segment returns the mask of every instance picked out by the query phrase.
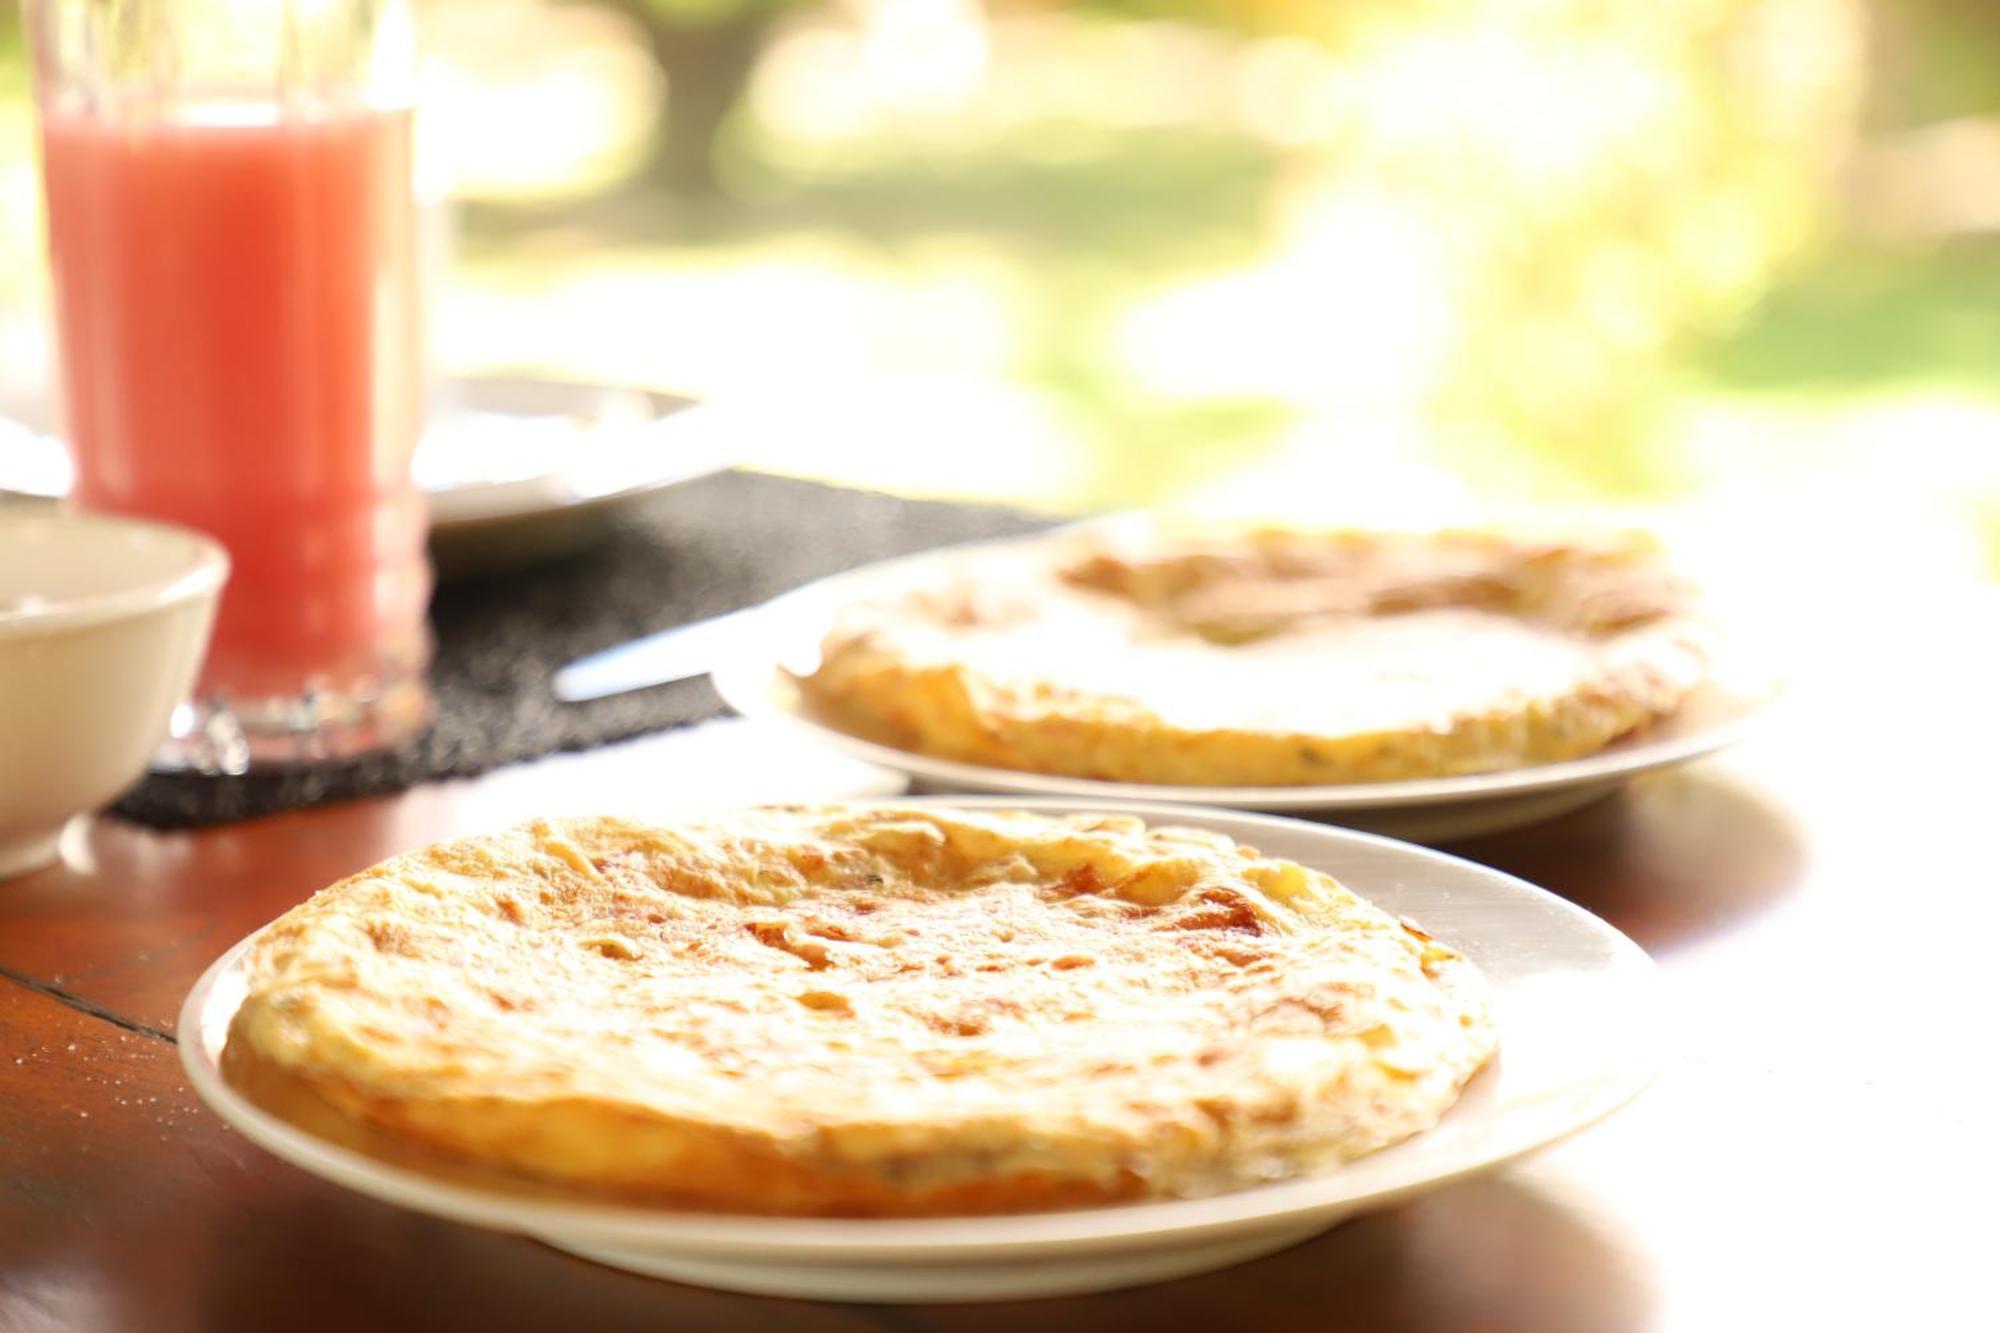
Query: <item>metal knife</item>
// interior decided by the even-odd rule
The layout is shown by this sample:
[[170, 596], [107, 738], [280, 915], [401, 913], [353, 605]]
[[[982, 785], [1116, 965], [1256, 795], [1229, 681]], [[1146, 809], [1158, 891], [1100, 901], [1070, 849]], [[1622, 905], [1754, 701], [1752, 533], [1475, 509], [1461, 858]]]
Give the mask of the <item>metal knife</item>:
[[751, 607], [653, 633], [577, 659], [557, 671], [552, 680], [553, 693], [562, 702], [577, 703], [708, 674], [740, 641], [752, 614], [761, 608]]

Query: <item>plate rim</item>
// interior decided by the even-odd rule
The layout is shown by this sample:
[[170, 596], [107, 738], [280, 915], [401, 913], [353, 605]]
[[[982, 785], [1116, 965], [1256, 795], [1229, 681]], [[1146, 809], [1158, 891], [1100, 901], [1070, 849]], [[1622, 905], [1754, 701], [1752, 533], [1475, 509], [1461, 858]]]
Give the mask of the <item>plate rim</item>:
[[[1154, 822], [1172, 819], [1283, 829], [1329, 845], [1367, 845], [1460, 876], [1464, 887], [1513, 899], [1517, 909], [1552, 906], [1587, 938], [1605, 948], [1639, 1018], [1638, 1039], [1622, 1042], [1556, 1129], [1496, 1136], [1498, 1143], [1444, 1168], [1394, 1171], [1396, 1146], [1324, 1173], [1202, 1197], [1024, 1214], [910, 1219], [795, 1218], [674, 1210], [611, 1202], [537, 1200], [430, 1177], [325, 1140], [258, 1108], [226, 1084], [203, 1036], [213, 998], [265, 925], [233, 945], [206, 968], [181, 1005], [175, 1029], [183, 1068], [197, 1096], [228, 1125], [265, 1150], [331, 1184], [427, 1213], [490, 1228], [637, 1248], [722, 1254], [756, 1249], [774, 1263], [806, 1259], [939, 1262], [1061, 1246], [1070, 1251], [1134, 1249], [1336, 1218], [1495, 1168], [1577, 1134], [1620, 1110], [1655, 1080], [1665, 1057], [1665, 984], [1655, 961], [1623, 932], [1573, 902], [1524, 880], [1464, 858], [1375, 834], [1252, 812], [1189, 806], [997, 796], [958, 796], [842, 802], [859, 806], [934, 806], [1133, 814]], [[1356, 1189], [1351, 1182], [1359, 1167], [1390, 1159], [1386, 1180]]]
[[[745, 455], [741, 447], [711, 440], [688, 454], [675, 453], [675, 466], [661, 468], [653, 475], [618, 486], [585, 492], [559, 486], [560, 472], [490, 481], [475, 481], [425, 491], [432, 532], [449, 537], [457, 533], [608, 505], [705, 477], [737, 465]], [[712, 401], [626, 382], [595, 381], [531, 374], [484, 374], [447, 378], [460, 409], [473, 406], [467, 396], [493, 391], [496, 386], [528, 387], [536, 391], [585, 395], [626, 394], [646, 399], [653, 416], [630, 429], [650, 431], [691, 412], [716, 411]]]
[[[660, 467], [655, 475], [587, 492], [571, 489], [552, 495], [552, 485], [563, 474], [551, 471], [535, 477], [465, 482], [437, 488], [420, 487], [429, 508], [429, 530], [446, 535], [604, 506], [705, 477], [741, 464], [747, 453], [739, 442], [712, 440], [688, 451], [672, 453], [673, 465]], [[691, 411], [718, 411], [714, 401], [627, 381], [600, 381], [543, 374], [498, 372], [440, 375], [435, 382], [460, 410], [472, 405], [467, 399], [509, 388], [584, 398], [617, 393], [645, 399], [652, 417], [631, 427], [638, 430], [651, 429]], [[13, 432], [59, 454], [66, 451], [49, 419], [55, 409], [44, 404], [41, 419], [21, 411], [22, 403], [0, 404], [0, 442]], [[0, 475], [0, 491], [46, 501], [65, 502], [72, 485], [18, 489]], [[451, 416], [450, 410], [433, 408], [426, 412], [426, 429]]]
[[783, 663], [802, 644], [804, 627], [817, 624], [810, 650], [816, 651], [828, 615], [870, 585], [940, 562], [1000, 554], [1126, 520], [1117, 515], [1083, 520], [1012, 537], [953, 544], [855, 567], [801, 585], [748, 610], [744, 633], [708, 674], [716, 691], [733, 711], [753, 720], [787, 726], [865, 761], [912, 777], [980, 791], [1089, 800], [1129, 800], [1257, 812], [1389, 810], [1506, 799], [1588, 784], [1609, 785], [1638, 774], [1699, 759], [1738, 742], [1784, 696], [1784, 678], [1774, 666], [1732, 651], [1725, 637], [1718, 653], [1723, 665], [1699, 686], [1723, 693], [1729, 705], [1726, 715], [1686, 734], [1619, 744], [1580, 758], [1490, 772], [1405, 780], [1299, 786], [1185, 786], [1123, 782], [1007, 769], [913, 752], [840, 730], [780, 701], [787, 686]]

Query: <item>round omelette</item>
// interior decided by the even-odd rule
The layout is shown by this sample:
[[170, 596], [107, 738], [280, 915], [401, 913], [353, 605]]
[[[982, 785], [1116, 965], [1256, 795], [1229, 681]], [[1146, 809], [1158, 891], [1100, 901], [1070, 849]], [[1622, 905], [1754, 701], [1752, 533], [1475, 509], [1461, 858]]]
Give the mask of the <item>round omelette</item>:
[[1134, 819], [916, 807], [766, 808], [665, 828], [606, 818], [541, 822], [402, 855], [324, 890], [259, 934], [246, 956], [247, 997], [233, 1019], [223, 1069], [278, 1071], [348, 1119], [459, 1160], [555, 1184], [697, 1208], [779, 1214], [922, 1215], [1035, 1210], [1214, 1192], [1330, 1166], [1431, 1127], [1495, 1048], [1483, 980], [1462, 955], [1316, 872], [1209, 833]]
[[939, 567], [936, 577], [847, 608], [824, 643], [819, 666], [798, 680], [805, 707], [835, 727], [909, 751], [1027, 772], [1136, 783], [1256, 787], [1388, 781], [1500, 770], [1585, 756], [1675, 711], [1707, 674], [1707, 628], [1649, 540], [1629, 535], [1555, 541], [1476, 531], [1417, 534], [1241, 528], [1182, 529], [1152, 523], [1051, 538]]

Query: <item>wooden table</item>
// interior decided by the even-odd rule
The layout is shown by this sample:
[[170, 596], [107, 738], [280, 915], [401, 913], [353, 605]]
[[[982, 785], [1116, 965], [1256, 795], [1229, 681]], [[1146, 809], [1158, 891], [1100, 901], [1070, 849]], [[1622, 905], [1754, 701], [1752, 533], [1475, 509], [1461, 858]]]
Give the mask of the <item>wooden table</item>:
[[1624, 929], [1662, 961], [1675, 999], [1677, 1051], [1659, 1084], [1624, 1114], [1522, 1166], [1353, 1221], [1294, 1249], [1229, 1271], [1123, 1293], [1021, 1305], [889, 1307], [819, 1305], [714, 1293], [606, 1271], [530, 1241], [435, 1220], [343, 1192], [272, 1159], [222, 1127], [186, 1090], [169, 1036], [181, 996], [215, 954], [324, 883], [395, 851], [550, 808], [641, 807], [676, 765], [676, 736], [375, 800], [195, 833], [161, 834], [102, 819], [72, 841], [70, 865], [0, 886], [0, 1330], [351, 1329], [1062, 1329], [1672, 1330], [1994, 1327], [1989, 1281], [1995, 1170], [1992, 1023], [2000, 884], [1991, 849], [2000, 814], [1993, 603], [1968, 620], [1909, 608], [1906, 625], [1831, 630], [1804, 650], [1816, 666], [1755, 740], [1727, 757], [1636, 782], [1621, 796], [1563, 819], [1454, 849], [1565, 893]]

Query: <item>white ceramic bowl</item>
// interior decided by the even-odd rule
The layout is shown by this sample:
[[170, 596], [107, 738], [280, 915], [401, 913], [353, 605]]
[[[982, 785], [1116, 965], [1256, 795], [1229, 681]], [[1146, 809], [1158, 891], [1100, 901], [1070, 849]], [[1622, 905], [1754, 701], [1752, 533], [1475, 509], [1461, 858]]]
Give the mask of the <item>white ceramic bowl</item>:
[[0, 508], [0, 879], [21, 874], [54, 860], [60, 833], [71, 817], [103, 806], [139, 776], [168, 729], [171, 712], [193, 686], [228, 569], [228, 558], [218, 543], [191, 531], [139, 520], [45, 512], [13, 514]]

